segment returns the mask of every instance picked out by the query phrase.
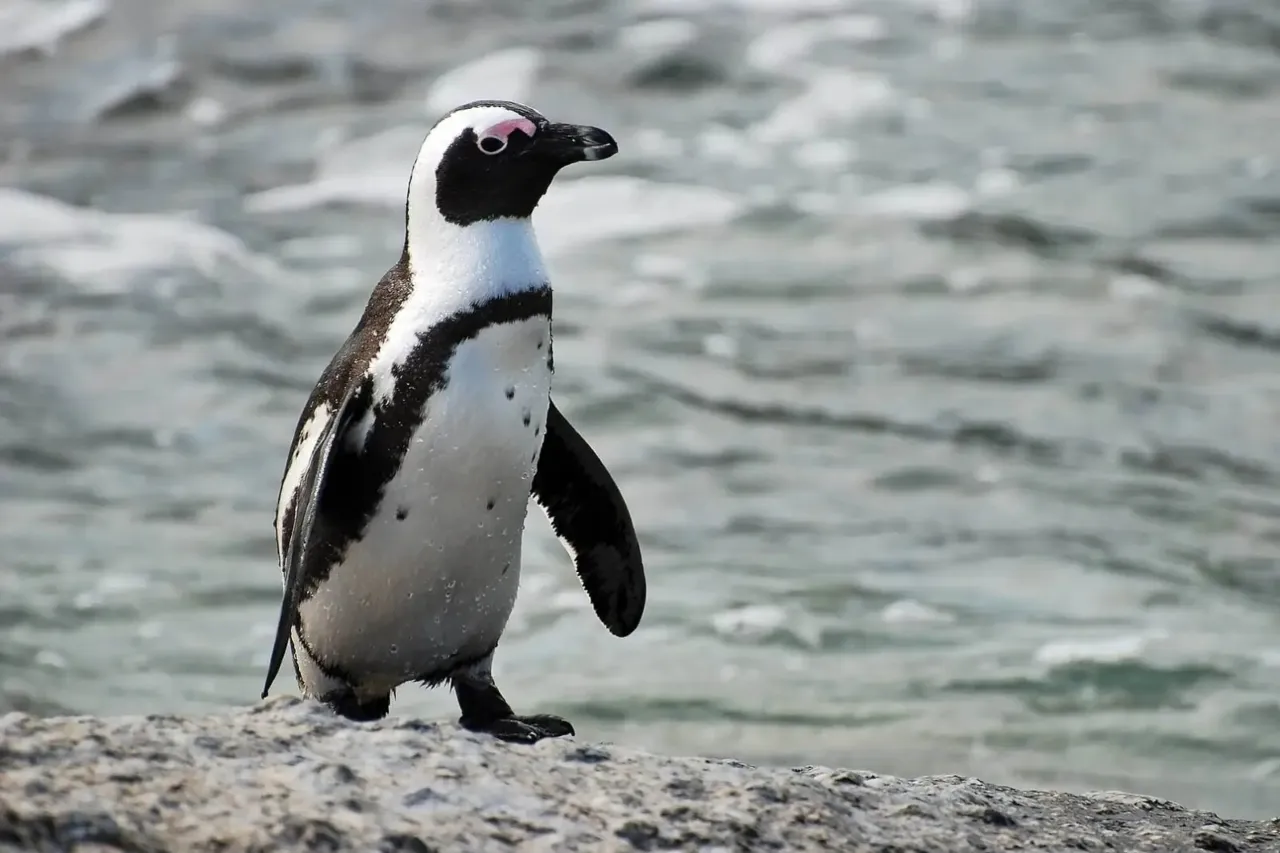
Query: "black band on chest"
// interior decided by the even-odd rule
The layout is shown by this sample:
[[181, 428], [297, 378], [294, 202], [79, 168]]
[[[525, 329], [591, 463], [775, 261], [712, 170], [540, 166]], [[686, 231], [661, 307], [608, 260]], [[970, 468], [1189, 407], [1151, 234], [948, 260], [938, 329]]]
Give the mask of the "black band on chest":
[[333, 464], [323, 493], [320, 516], [324, 525], [325, 556], [308, 575], [302, 599], [308, 598], [327, 577], [331, 566], [342, 559], [350, 543], [362, 539], [369, 523], [379, 510], [385, 488], [397, 474], [423, 416], [428, 399], [446, 386], [449, 364], [459, 347], [489, 327], [544, 317], [550, 320], [552, 313], [552, 288], [546, 284], [478, 302], [440, 321], [420, 334], [416, 344], [407, 358], [392, 368], [394, 392], [386, 402], [372, 400], [373, 380], [369, 374], [360, 379], [366, 409], [372, 405], [372, 424], [362, 447], [352, 448], [344, 436], [335, 443]]

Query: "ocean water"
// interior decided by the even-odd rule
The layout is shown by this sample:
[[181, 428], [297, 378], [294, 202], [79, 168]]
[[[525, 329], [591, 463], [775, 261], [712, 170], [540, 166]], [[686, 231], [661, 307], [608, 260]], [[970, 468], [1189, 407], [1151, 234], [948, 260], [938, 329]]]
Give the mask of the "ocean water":
[[[621, 142], [618, 158], [566, 171], [536, 216], [557, 289], [557, 401], [614, 471], [633, 511], [647, 559], [650, 604], [640, 630], [616, 641], [599, 625], [541, 514], [530, 515], [521, 598], [496, 662], [499, 683], [518, 710], [563, 713], [585, 738], [764, 763], [841, 765], [898, 774], [963, 773], [1022, 786], [1143, 791], [1236, 816], [1280, 815], [1280, 6], [1241, 0], [527, 0], [216, 3], [199, 0], [6, 0], [0, 17], [0, 711], [122, 713], [208, 711], [257, 701], [280, 595], [270, 522], [289, 437], [306, 393], [401, 246], [404, 184], [420, 138], [440, 111], [478, 96], [522, 99], [558, 119], [603, 125]], [[392, 714], [454, 718], [448, 692], [402, 689]]]

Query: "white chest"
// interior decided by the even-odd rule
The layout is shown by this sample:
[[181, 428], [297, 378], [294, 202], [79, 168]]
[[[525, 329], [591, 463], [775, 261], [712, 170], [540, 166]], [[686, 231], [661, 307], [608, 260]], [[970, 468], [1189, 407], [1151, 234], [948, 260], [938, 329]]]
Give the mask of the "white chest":
[[328, 657], [358, 670], [414, 677], [451, 656], [481, 653], [498, 640], [513, 606], [518, 586], [522, 537], [532, 481], [543, 436], [550, 391], [550, 322], [542, 317], [487, 327], [455, 349], [442, 387], [429, 398], [397, 474], [386, 485], [378, 511], [361, 539], [349, 545], [345, 558], [302, 609], [309, 638]]
[[[540, 448], [550, 391], [551, 373], [548, 361], [551, 325], [545, 317], [488, 327], [456, 348], [447, 370], [445, 387], [433, 394], [426, 404], [421, 424], [411, 441], [405, 461], [387, 493], [411, 500], [423, 493], [439, 496], [489, 490], [497, 494], [517, 488], [527, 497], [535, 468], [534, 453]], [[456, 507], [460, 515], [471, 515], [463, 506]]]

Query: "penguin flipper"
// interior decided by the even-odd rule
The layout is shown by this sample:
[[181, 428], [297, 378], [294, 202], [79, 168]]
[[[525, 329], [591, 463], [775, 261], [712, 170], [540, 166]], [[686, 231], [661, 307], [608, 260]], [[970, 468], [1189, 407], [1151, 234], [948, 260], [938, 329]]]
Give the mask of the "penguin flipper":
[[545, 435], [531, 493], [547, 516], [551, 526], [573, 560], [578, 575], [599, 619], [615, 636], [628, 636], [639, 625], [646, 601], [646, 582], [638, 540], [626, 502], [606, 466], [551, 401], [548, 407]]
[[296, 493], [294, 518], [285, 547], [284, 570], [284, 590], [272, 652], [261, 698], [265, 699], [282, 664], [297, 617], [304, 567], [315, 528], [321, 496], [326, 485], [337, 442], [346, 433], [358, 416], [361, 407], [355, 404], [358, 383], [345, 396], [338, 410], [322, 427]]

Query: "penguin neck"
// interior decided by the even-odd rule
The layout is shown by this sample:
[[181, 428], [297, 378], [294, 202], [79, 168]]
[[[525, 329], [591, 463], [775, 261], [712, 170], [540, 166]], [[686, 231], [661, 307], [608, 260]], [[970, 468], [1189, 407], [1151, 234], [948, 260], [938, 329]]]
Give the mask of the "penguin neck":
[[447, 222], [434, 208], [424, 213], [411, 204], [407, 223], [403, 262], [407, 265], [412, 288], [406, 306], [424, 322], [431, 323], [491, 299], [547, 285], [549, 280], [531, 220], [509, 218], [481, 221], [462, 226]]

